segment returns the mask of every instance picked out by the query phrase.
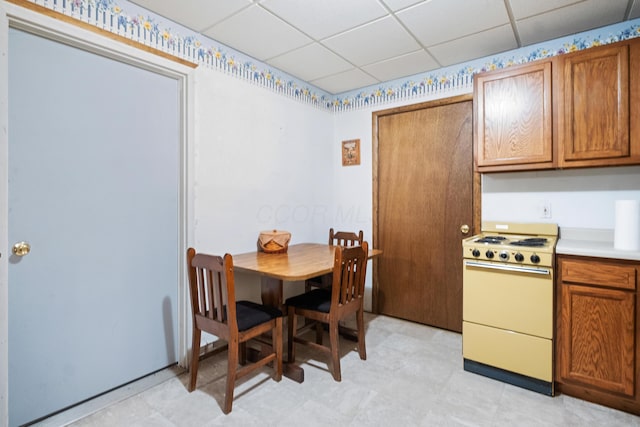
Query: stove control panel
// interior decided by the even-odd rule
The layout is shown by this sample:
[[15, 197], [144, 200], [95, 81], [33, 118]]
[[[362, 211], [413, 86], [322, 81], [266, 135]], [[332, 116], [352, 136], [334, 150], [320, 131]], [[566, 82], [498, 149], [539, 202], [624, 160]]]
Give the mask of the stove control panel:
[[515, 264], [532, 265], [553, 267], [553, 253], [539, 252], [534, 250], [514, 249], [485, 248], [471, 247], [463, 247], [463, 258], [472, 259], [494, 261]]

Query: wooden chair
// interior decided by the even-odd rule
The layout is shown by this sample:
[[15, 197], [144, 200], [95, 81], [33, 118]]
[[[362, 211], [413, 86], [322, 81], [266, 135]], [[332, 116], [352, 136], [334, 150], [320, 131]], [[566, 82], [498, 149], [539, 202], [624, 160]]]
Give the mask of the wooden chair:
[[[223, 257], [197, 253], [193, 248], [188, 248], [187, 253], [188, 272], [192, 311], [193, 328], [189, 391], [193, 391], [196, 387], [197, 373], [200, 356], [201, 331], [205, 331], [227, 341], [228, 345], [228, 368], [223, 413], [231, 413], [235, 383], [237, 379], [254, 371], [269, 363], [273, 363], [276, 382], [282, 379], [282, 313], [279, 309], [247, 301], [236, 301], [235, 296], [233, 262], [232, 256], [228, 253]], [[271, 332], [272, 338], [271, 352], [265, 354], [257, 361], [238, 368], [239, 362], [246, 363], [246, 342], [268, 332]]]
[[[335, 250], [333, 274], [333, 285], [330, 289], [318, 288], [290, 298], [285, 301], [288, 312], [288, 362], [295, 362], [295, 343], [306, 345], [331, 355], [330, 369], [335, 380], [341, 382], [341, 376], [339, 346], [339, 321], [355, 313], [356, 317], [358, 348], [359, 355], [362, 360], [366, 360], [366, 353], [363, 309], [365, 280], [368, 254], [368, 242], [363, 242], [361, 246], [354, 246], [350, 247], [336, 246]], [[298, 315], [314, 321], [328, 324], [329, 334], [329, 346], [325, 346], [318, 342], [304, 339], [300, 335], [305, 333], [297, 329], [296, 320]]]
[[[329, 233], [329, 245], [350, 246], [362, 245], [363, 241], [363, 232], [361, 229], [358, 233], [342, 231], [334, 232], [334, 228], [330, 228]], [[332, 274], [330, 273], [325, 275], [312, 278], [305, 281], [305, 291], [307, 292], [314, 288], [331, 288]]]

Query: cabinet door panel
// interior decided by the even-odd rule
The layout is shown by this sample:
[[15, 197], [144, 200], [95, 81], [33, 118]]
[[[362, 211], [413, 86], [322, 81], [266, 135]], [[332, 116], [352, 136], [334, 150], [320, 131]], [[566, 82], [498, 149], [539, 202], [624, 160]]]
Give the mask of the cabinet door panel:
[[559, 338], [560, 354], [560, 380], [569, 383], [579, 383], [612, 392], [620, 393], [630, 397], [634, 397], [635, 383], [634, 349], [635, 345], [635, 292], [576, 285], [562, 284], [561, 331]]
[[627, 45], [603, 48], [571, 54], [564, 58], [564, 132], [562, 142], [562, 162], [564, 166], [580, 166], [589, 165], [588, 160], [628, 157], [630, 153], [629, 136], [629, 49]]
[[551, 166], [553, 159], [552, 146], [551, 99], [551, 62], [547, 61], [514, 67], [506, 70], [479, 75], [475, 77], [476, 145], [476, 163], [480, 171], [488, 171], [503, 166], [505, 170], [523, 168], [537, 169]]

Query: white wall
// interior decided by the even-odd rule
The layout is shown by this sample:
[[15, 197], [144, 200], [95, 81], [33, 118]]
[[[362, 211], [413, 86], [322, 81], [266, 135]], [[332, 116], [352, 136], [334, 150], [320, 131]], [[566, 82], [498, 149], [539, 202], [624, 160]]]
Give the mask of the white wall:
[[[340, 113], [335, 115], [216, 71], [204, 68], [195, 71], [195, 151], [192, 158], [195, 165], [193, 193], [195, 218], [194, 237], [190, 244], [200, 250], [214, 253], [255, 251], [259, 231], [276, 228], [292, 232], [292, 243], [326, 241], [328, 228], [363, 231], [367, 240], [373, 244], [372, 195], [372, 112], [467, 93], [469, 89]], [[530, 222], [553, 222], [565, 227], [613, 229], [613, 204], [616, 199], [640, 198], [640, 166], [555, 171], [485, 174], [483, 178], [482, 219]], [[341, 140], [360, 139], [361, 165], [343, 167], [341, 161]], [[259, 300], [259, 279], [250, 275], [239, 275], [240, 297]], [[541, 203], [551, 205], [551, 219], [540, 218]], [[371, 271], [367, 280], [366, 309], [371, 310]], [[302, 287], [296, 284], [286, 284], [285, 294], [297, 293]]]
[[[331, 149], [332, 162], [330, 172], [333, 176], [335, 189], [335, 202], [341, 209], [341, 214], [335, 217], [332, 226], [335, 230], [355, 231], [363, 230], [364, 236], [370, 247], [373, 247], [372, 232], [372, 154], [371, 131], [365, 132], [367, 125], [371, 126], [371, 113], [364, 111], [356, 111], [348, 113], [341, 113], [335, 116], [335, 136], [333, 137]], [[342, 140], [360, 139], [360, 165], [342, 166]], [[365, 286], [365, 310], [372, 311], [372, 271], [371, 262], [369, 262]]]
[[[628, 166], [529, 172], [483, 174], [482, 212], [482, 220], [490, 220], [528, 222], [551, 222], [567, 228], [614, 229], [614, 209], [615, 201], [621, 199], [640, 199], [640, 166]], [[550, 207], [551, 218], [542, 218], [542, 206], [545, 202]]]
[[[195, 166], [193, 191], [195, 219], [194, 238], [189, 244], [201, 251], [216, 253], [238, 253], [255, 250], [259, 231], [277, 228], [292, 232], [292, 244], [306, 242], [326, 242], [329, 228], [344, 230], [363, 230], [367, 241], [372, 242], [372, 111], [392, 108], [402, 103], [388, 104], [374, 108], [333, 114], [285, 97], [217, 71], [201, 68], [195, 72]], [[342, 166], [341, 140], [360, 139], [361, 165]], [[237, 274], [240, 298], [259, 299], [259, 278], [246, 274]], [[370, 311], [372, 274], [368, 271], [365, 307]], [[303, 288], [298, 284], [285, 284], [285, 296], [300, 292]], [[414, 102], [424, 102], [426, 98]]]
[[[199, 251], [221, 254], [254, 251], [260, 231], [274, 229], [286, 230], [292, 233], [291, 244], [306, 242], [326, 242], [335, 209], [331, 167], [332, 157], [333, 119], [332, 114], [214, 70], [199, 68], [195, 74], [195, 147], [194, 200], [195, 222], [193, 246]], [[259, 280], [255, 276], [238, 274], [237, 279], [239, 286], [239, 298], [259, 299]], [[304, 290], [301, 286], [285, 284], [285, 294]]]

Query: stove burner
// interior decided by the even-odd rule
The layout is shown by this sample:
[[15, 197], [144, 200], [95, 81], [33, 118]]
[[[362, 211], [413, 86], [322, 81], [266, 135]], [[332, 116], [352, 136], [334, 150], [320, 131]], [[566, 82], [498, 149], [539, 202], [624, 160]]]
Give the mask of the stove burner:
[[514, 241], [509, 244], [516, 246], [537, 247], [542, 247], [546, 245], [549, 239], [545, 238], [528, 238], [523, 240], [515, 241]]
[[485, 236], [481, 238], [474, 241], [477, 243], [500, 244], [505, 240], [507, 239], [506, 237], [502, 236]]

